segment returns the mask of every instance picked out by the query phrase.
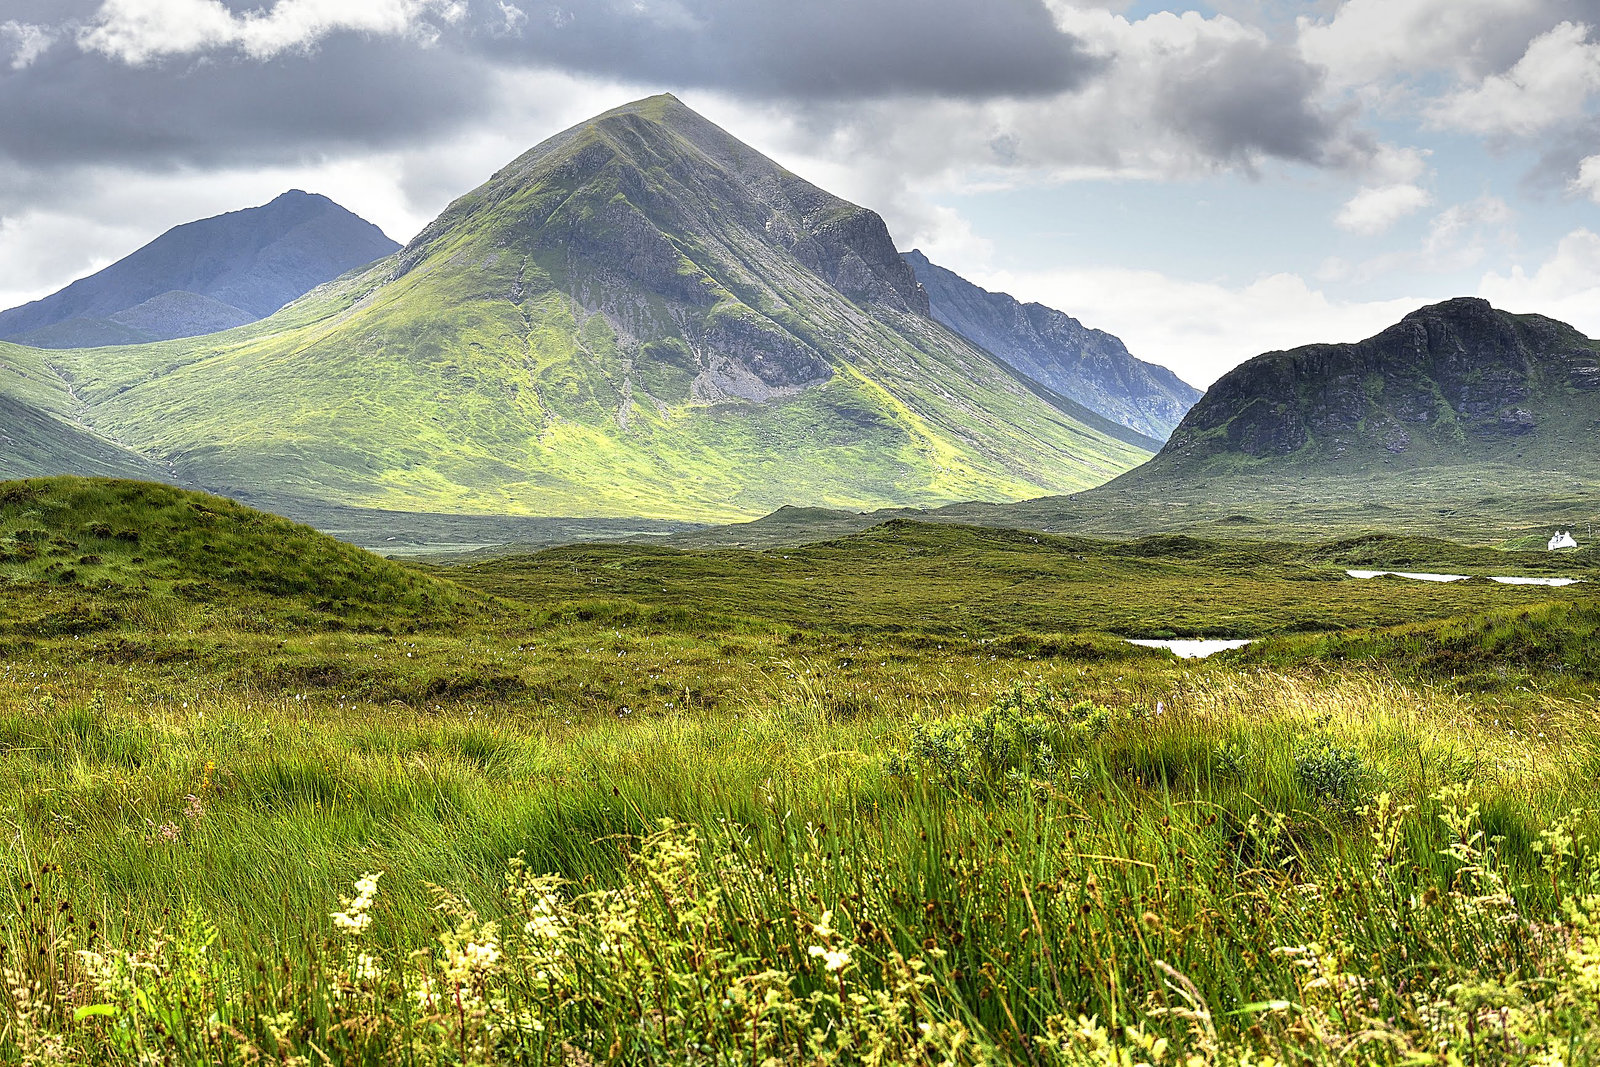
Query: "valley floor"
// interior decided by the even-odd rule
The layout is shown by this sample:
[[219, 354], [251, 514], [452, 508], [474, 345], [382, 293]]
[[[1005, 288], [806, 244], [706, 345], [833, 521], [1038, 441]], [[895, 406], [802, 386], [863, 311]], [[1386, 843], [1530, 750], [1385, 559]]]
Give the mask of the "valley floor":
[[[0, 806], [9, 857], [0, 881], [0, 1058], [7, 1062], [228, 1063], [1583, 1063], [1600, 1061], [1600, 606], [1582, 584], [1568, 589], [1341, 580], [1345, 566], [1432, 563], [1544, 574], [1542, 558], [1397, 538], [1311, 544], [1154, 539], [1122, 545], [903, 523], [787, 555], [592, 545], [445, 569], [385, 563], [211, 499], [30, 482], [0, 500]], [[1188, 663], [1122, 641], [1161, 632], [1262, 637], [1246, 651]], [[336, 585], [303, 584], [270, 549], [298, 536]]]

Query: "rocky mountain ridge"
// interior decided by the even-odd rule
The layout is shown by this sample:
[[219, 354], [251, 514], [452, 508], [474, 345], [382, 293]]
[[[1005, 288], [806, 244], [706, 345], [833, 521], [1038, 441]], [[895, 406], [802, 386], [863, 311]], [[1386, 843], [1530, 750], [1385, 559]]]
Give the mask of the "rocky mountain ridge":
[[1476, 298], [1458, 298], [1419, 309], [1372, 338], [1353, 344], [1320, 344], [1260, 355], [1224, 375], [1189, 412], [1145, 474], [1176, 475], [1220, 462], [1344, 468], [1351, 474], [1372, 463], [1394, 467], [1445, 465], [1526, 454], [1549, 456], [1595, 448], [1596, 415], [1600, 415], [1600, 369], [1596, 343], [1565, 324], [1538, 315], [1509, 315]]
[[1089, 328], [1063, 312], [1035, 303], [1023, 303], [1006, 293], [990, 292], [929, 261], [918, 249], [903, 254], [929, 296], [931, 314], [942, 323], [996, 355], [1031, 378], [1090, 409], [1153, 438], [1165, 440], [1202, 393], [1167, 368], [1136, 359], [1115, 335]]

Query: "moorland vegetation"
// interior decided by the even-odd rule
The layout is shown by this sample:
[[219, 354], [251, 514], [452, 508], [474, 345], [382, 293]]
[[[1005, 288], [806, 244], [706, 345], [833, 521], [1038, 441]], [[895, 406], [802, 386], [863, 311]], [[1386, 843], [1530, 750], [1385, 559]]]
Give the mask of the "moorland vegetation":
[[[0, 811], [8, 858], [0, 880], [0, 1059], [29, 1063], [1336, 1063], [1580, 1063], [1600, 1060], [1600, 746], [1595, 729], [1599, 610], [1587, 590], [1345, 579], [1344, 567], [1439, 564], [1480, 573], [1597, 575], [1593, 556], [1514, 553], [1380, 535], [1302, 544], [1161, 538], [1119, 543], [901, 522], [809, 548], [759, 553], [594, 545], [448, 567], [399, 564], [215, 497], [123, 482], [53, 479], [0, 485]], [[1164, 632], [1261, 638], [1238, 654], [1185, 662], [1122, 640]]]

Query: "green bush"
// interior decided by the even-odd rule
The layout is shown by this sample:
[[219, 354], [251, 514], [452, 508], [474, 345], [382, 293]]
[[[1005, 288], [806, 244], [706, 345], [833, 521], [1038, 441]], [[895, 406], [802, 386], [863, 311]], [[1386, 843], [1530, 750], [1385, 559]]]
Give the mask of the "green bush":
[[1369, 798], [1375, 776], [1357, 751], [1338, 747], [1328, 740], [1301, 748], [1294, 756], [1295, 776], [1299, 785], [1317, 801], [1339, 811], [1353, 811]]
[[938, 721], [918, 720], [912, 725], [912, 737], [904, 750], [890, 757], [887, 770], [895, 778], [922, 780], [967, 792], [1012, 791], [1038, 781], [1053, 782], [1063, 773], [1063, 757], [1103, 735], [1112, 726], [1112, 711], [1086, 700], [1067, 704], [1065, 696], [1049, 689], [1013, 689], [998, 698], [979, 714], [958, 716]]

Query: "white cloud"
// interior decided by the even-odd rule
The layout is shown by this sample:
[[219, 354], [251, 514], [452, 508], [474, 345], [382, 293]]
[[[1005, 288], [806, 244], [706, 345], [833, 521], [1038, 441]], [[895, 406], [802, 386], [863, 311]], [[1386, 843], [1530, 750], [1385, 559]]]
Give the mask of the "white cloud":
[[1436, 216], [1432, 220], [1422, 253], [1442, 269], [1462, 268], [1477, 263], [1486, 254], [1485, 243], [1496, 237], [1503, 243], [1509, 243], [1515, 236], [1512, 225], [1516, 214], [1502, 198], [1486, 194], [1471, 201], [1453, 205]]
[[1514, 212], [1503, 199], [1486, 194], [1473, 200], [1452, 205], [1432, 217], [1421, 242], [1410, 247], [1391, 249], [1357, 263], [1351, 263], [1337, 257], [1324, 260], [1317, 272], [1318, 279], [1331, 283], [1367, 284], [1382, 278], [1444, 277], [1472, 270], [1496, 251], [1503, 254], [1515, 246]]
[[1273, 274], [1242, 288], [1169, 277], [1154, 271], [1115, 269], [1087, 269], [1040, 273], [979, 272], [969, 276], [978, 284], [1066, 311], [1089, 326], [1118, 335], [1137, 358], [1166, 365], [1195, 386], [1204, 387], [1236, 365], [1263, 352], [1322, 342], [1353, 342], [1375, 334], [1426, 302], [1415, 297], [1373, 302], [1340, 302], [1313, 288], [1295, 274]]
[[798, 106], [696, 94], [690, 102], [714, 120], [815, 183], [884, 214], [900, 243], [951, 252], [976, 247], [964, 224], [928, 206], [928, 201], [952, 193], [988, 193], [1086, 180], [1125, 179], [1160, 182], [1230, 172], [1258, 175], [1273, 161], [1349, 169], [1375, 183], [1409, 182], [1424, 169], [1420, 150], [1382, 147], [1348, 124], [1349, 113], [1319, 108], [1317, 73], [1261, 30], [1227, 17], [1159, 12], [1138, 19], [1061, 0], [1047, 0], [1060, 29], [1078, 39], [1102, 64], [1091, 80], [1069, 92], [1032, 96], [938, 97]]
[[8, 20], [0, 24], [0, 55], [10, 51], [10, 68], [14, 71], [24, 70], [48, 50], [55, 40], [55, 34], [45, 27], [15, 20]]
[[1545, 0], [1347, 0], [1330, 19], [1298, 18], [1298, 42], [1302, 56], [1326, 68], [1333, 84], [1346, 87], [1363, 86], [1395, 75], [1412, 76], [1440, 69], [1466, 75], [1497, 66], [1498, 57], [1526, 20], [1537, 18], [1546, 8]]
[[1340, 228], [1365, 236], [1375, 236], [1386, 232], [1397, 222], [1431, 204], [1434, 198], [1428, 191], [1414, 184], [1407, 183], [1363, 188], [1342, 207], [1335, 220]]
[[93, 18], [77, 35], [80, 47], [119, 59], [131, 65], [142, 65], [166, 56], [192, 54], [216, 49], [237, 48], [253, 58], [262, 59], [309, 48], [332, 33], [347, 31], [386, 36], [412, 36], [426, 41], [437, 33], [430, 17], [449, 23], [460, 21], [467, 11], [463, 0], [285, 0], [278, 0], [270, 7], [236, 15], [220, 0], [106, 0]]
[[1480, 281], [1479, 295], [1507, 311], [1543, 314], [1569, 323], [1591, 337], [1600, 337], [1600, 234], [1582, 227], [1563, 236], [1552, 256], [1530, 273], [1518, 264], [1507, 274], [1488, 273]]
[[504, 19], [503, 26], [495, 32], [507, 36], [520, 36], [528, 22], [528, 16], [525, 11], [514, 3], [509, 3], [504, 0], [498, 0], [499, 9]]
[[1487, 135], [1531, 136], [1583, 116], [1589, 96], [1600, 87], [1600, 44], [1588, 42], [1589, 28], [1581, 23], [1563, 22], [1532, 40], [1522, 58], [1508, 71], [1486, 77], [1478, 85], [1443, 98], [1428, 109], [1428, 119], [1439, 125]]
[[1587, 196], [1600, 204], [1600, 155], [1592, 155], [1585, 158], [1580, 162], [1577, 175], [1569, 182], [1568, 187], [1571, 192]]
[[1362, 171], [1371, 183], [1377, 185], [1397, 185], [1417, 182], [1427, 171], [1427, 158], [1432, 154], [1431, 150], [1382, 144]]

